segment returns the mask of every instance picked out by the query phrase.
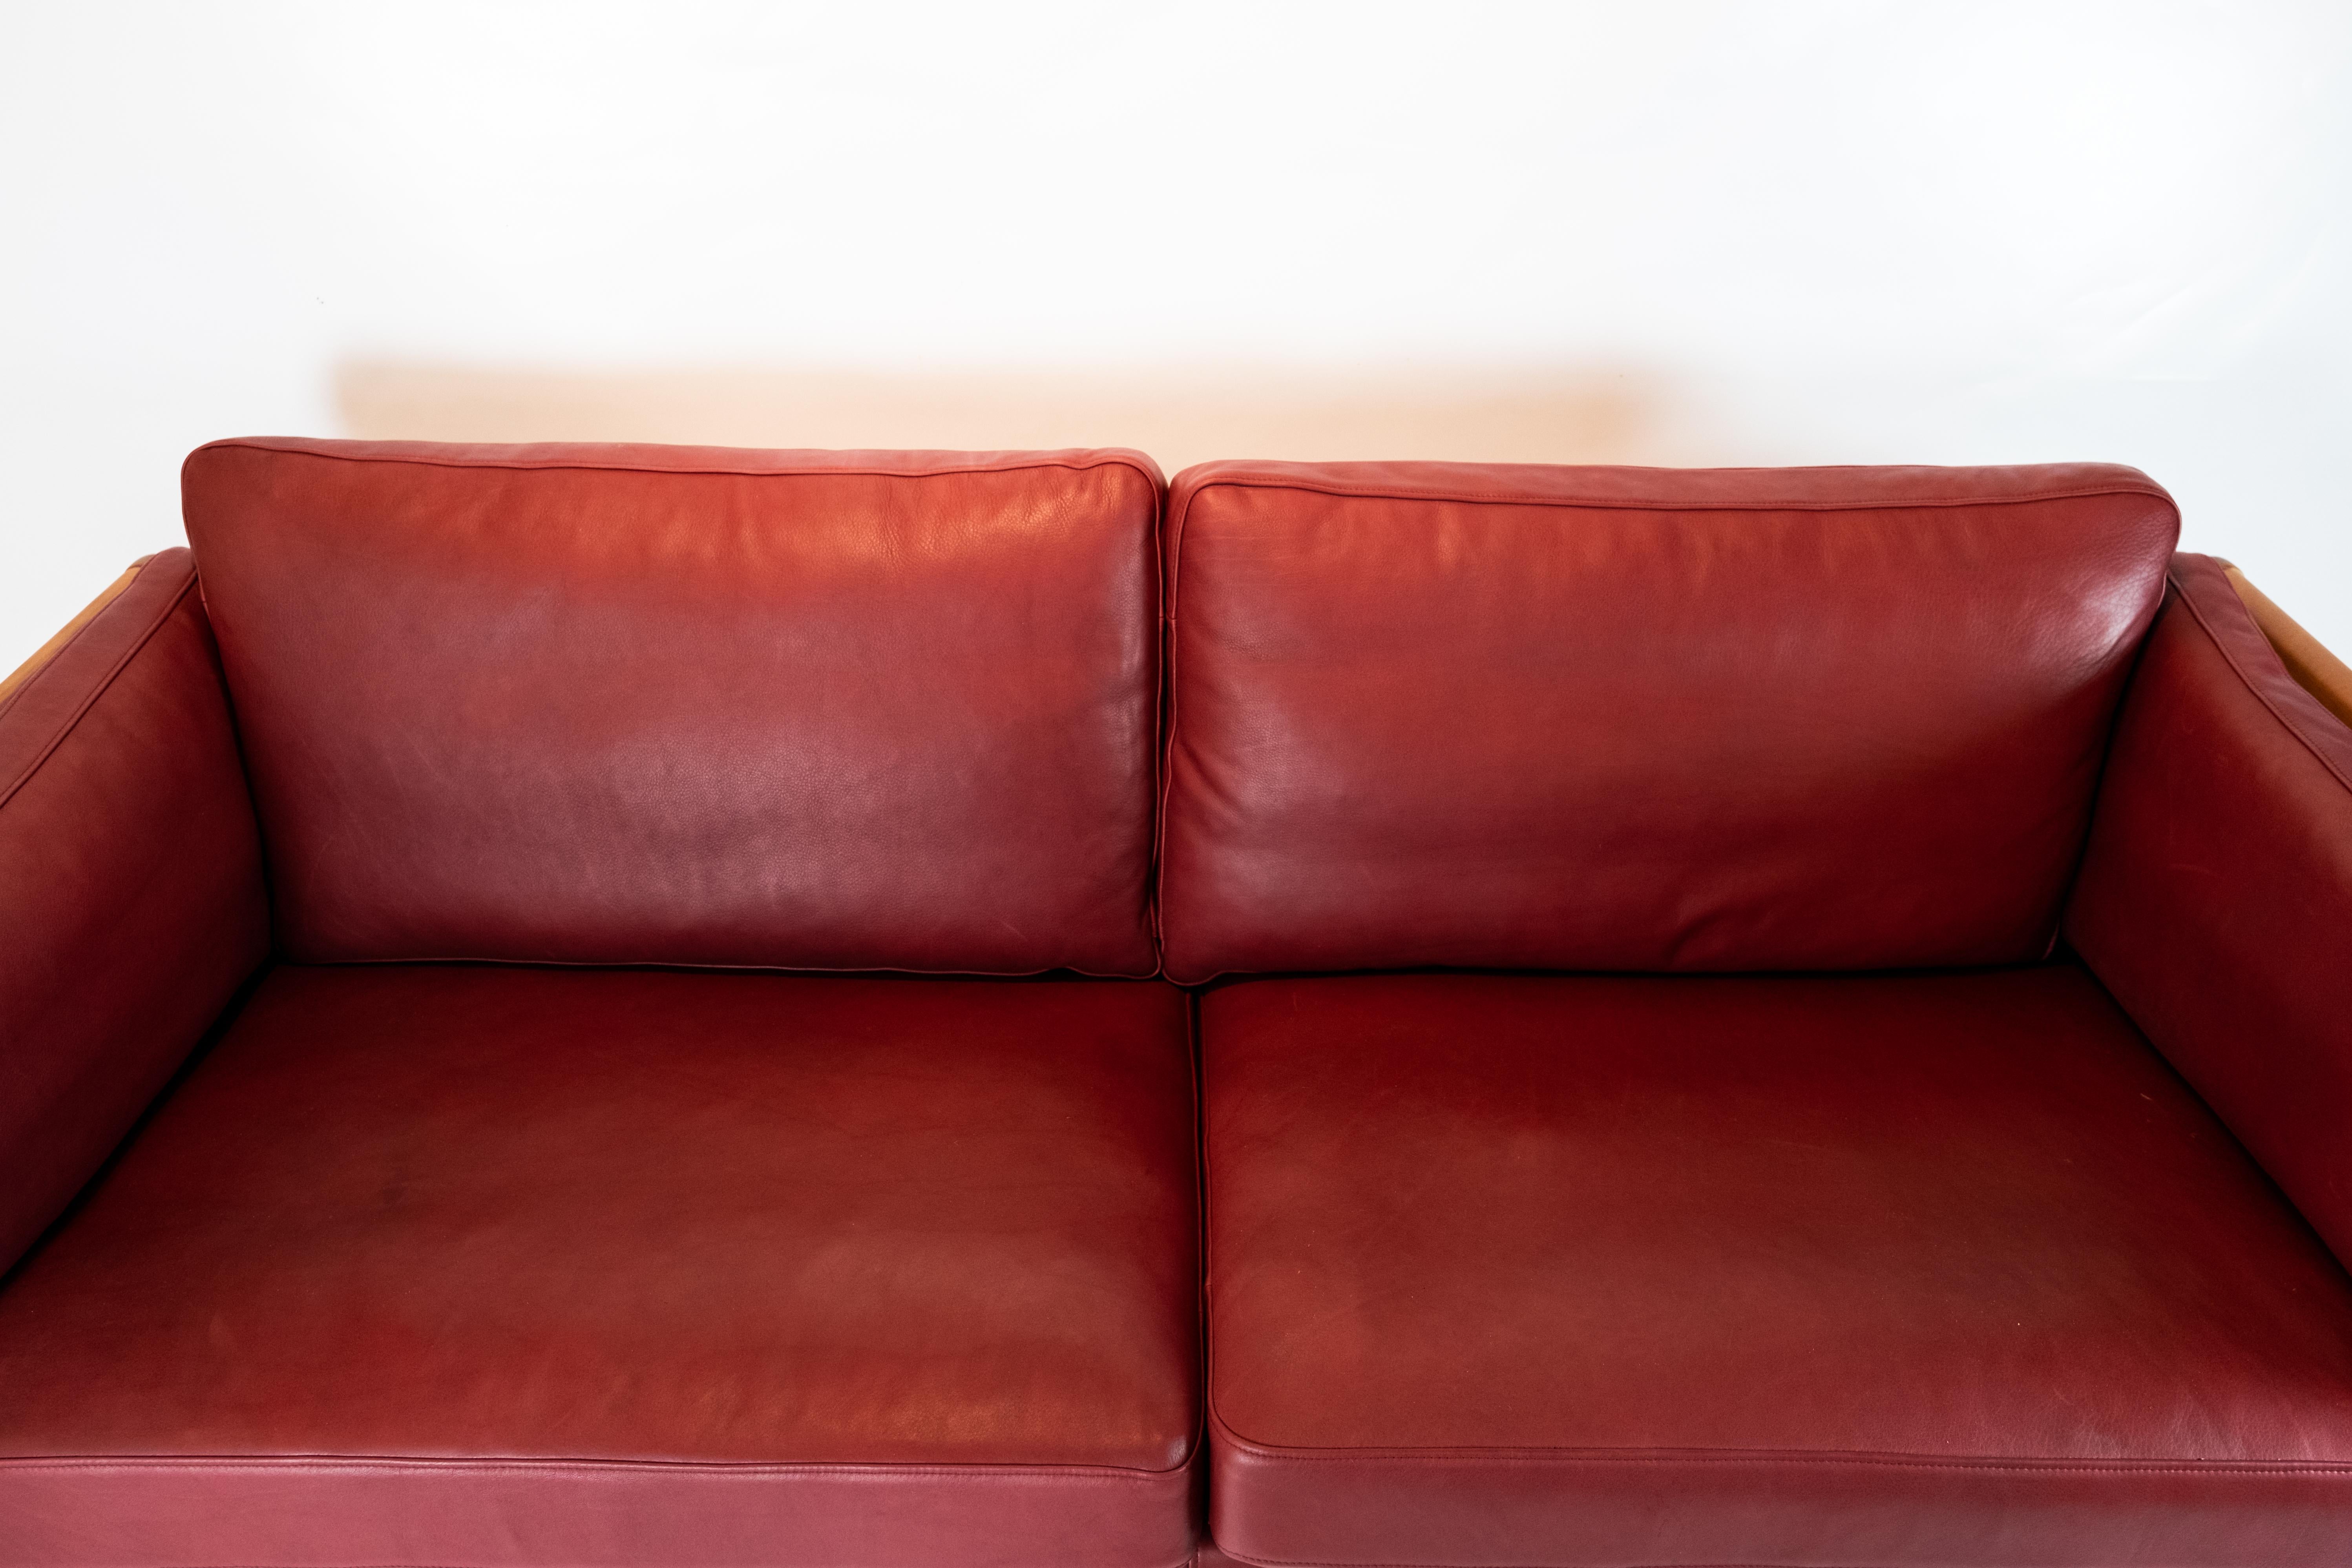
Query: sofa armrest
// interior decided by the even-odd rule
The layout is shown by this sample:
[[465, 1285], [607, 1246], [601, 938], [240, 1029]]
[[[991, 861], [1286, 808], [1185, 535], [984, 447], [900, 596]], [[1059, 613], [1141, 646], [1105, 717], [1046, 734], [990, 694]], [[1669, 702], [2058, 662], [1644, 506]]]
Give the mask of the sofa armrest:
[[268, 952], [268, 916], [257, 828], [190, 552], [179, 548], [141, 563], [0, 689], [0, 1269], [14, 1263], [95, 1170]]
[[2290, 675], [2338, 720], [2352, 726], [2352, 669], [2246, 579], [2234, 565], [2225, 565], [2225, 576]]
[[2124, 702], [2093, 821], [2085, 860], [2064, 921], [2067, 939], [2158, 1047], [2208, 1101], [2342, 1260], [2352, 1262], [2352, 730], [2292, 675], [2219, 561], [2182, 553]]

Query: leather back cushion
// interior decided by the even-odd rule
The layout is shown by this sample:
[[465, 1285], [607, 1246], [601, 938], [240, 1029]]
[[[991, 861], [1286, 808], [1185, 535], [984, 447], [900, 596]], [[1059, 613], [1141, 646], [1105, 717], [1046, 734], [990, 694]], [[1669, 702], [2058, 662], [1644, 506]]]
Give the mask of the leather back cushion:
[[201, 448], [184, 469], [185, 510], [264, 826], [280, 950], [306, 962], [448, 958], [994, 973], [1150, 973], [1155, 967], [1147, 912], [1157, 694], [1157, 469], [1139, 453], [807, 453], [638, 447], [440, 447], [422, 444], [242, 440]]
[[1169, 500], [1171, 721], [1160, 893], [1166, 972], [1186, 983], [1229, 972], [1448, 965], [1647, 971], [1837, 969], [2004, 963], [2042, 957], [2080, 847], [2118, 690], [2159, 598], [2178, 516], [2167, 494], [2135, 470], [2107, 466], [1690, 471], [1430, 464], [1218, 463], [1180, 475]]

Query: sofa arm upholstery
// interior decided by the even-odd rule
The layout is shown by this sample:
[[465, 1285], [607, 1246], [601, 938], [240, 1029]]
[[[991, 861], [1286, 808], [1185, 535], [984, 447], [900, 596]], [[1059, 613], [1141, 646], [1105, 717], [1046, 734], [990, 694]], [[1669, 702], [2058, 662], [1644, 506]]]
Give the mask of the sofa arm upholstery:
[[2220, 561], [2182, 553], [2121, 711], [2080, 878], [2065, 922], [2067, 939], [2156, 1045], [2222, 1118], [2342, 1260], [2352, 1256], [2352, 731], [2291, 675]]
[[0, 689], [0, 1270], [15, 1262], [89, 1177], [268, 952], [268, 915], [256, 824], [190, 552], [179, 548], [144, 561]]
[[2330, 712], [2347, 725], [2352, 725], [2352, 670], [2244, 577], [2235, 566], [2225, 566], [2225, 575], [2289, 673]]

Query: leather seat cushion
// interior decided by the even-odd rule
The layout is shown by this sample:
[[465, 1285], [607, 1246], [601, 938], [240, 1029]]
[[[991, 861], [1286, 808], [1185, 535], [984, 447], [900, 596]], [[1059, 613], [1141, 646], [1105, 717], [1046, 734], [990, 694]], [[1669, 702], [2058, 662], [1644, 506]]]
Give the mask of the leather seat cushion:
[[2078, 967], [1904, 977], [1350, 977], [1240, 983], [1206, 994], [1202, 1016], [1209, 1204], [1213, 1535], [1241, 1560], [1280, 1564], [2159, 1564], [2342, 1563], [2352, 1506], [2352, 1283], [2240, 1150]]
[[0, 1563], [1039, 1563], [1171, 1568], [1191, 1552], [1198, 1409], [1197, 1211], [1190, 1047], [1185, 997], [1160, 983], [967, 981], [426, 966], [279, 969], [87, 1198], [0, 1292]]

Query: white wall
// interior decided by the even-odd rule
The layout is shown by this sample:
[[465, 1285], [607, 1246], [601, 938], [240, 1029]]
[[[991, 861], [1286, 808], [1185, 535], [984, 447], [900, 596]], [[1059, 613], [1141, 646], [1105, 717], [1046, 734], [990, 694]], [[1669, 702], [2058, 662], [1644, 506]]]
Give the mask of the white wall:
[[[2352, 494], [2335, 471], [2352, 418], [2352, 7], [2337, 4], [1734, 4], [1203, 5], [264, 4], [16, 5], [0, 13], [0, 672], [137, 554], [177, 540], [176, 462], [190, 446], [228, 433], [439, 433], [459, 416], [375, 396], [383, 376], [506, 411], [532, 435], [578, 401], [522, 409], [516, 387], [585, 376], [611, 404], [591, 434], [695, 435], [679, 380], [797, 388], [766, 426], [783, 445], [825, 375], [933, 390], [876, 410], [870, 445], [917, 444], [991, 375], [1141, 387], [1132, 404], [1323, 377], [1394, 413], [1426, 381], [1478, 407], [1476, 387], [1629, 388], [1623, 407], [1565, 448], [1497, 433], [1490, 453], [1694, 462], [2124, 460], [2147, 468], [2182, 500], [2190, 546], [2228, 554], [2338, 650], [2352, 652]], [[1217, 426], [1239, 455], [1316, 457], [1308, 426]]]

